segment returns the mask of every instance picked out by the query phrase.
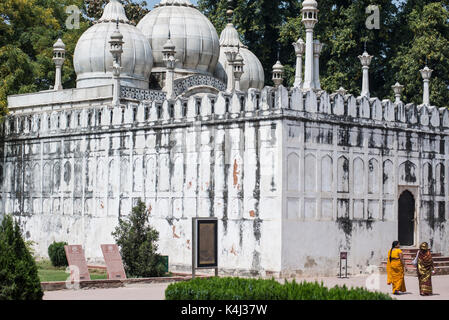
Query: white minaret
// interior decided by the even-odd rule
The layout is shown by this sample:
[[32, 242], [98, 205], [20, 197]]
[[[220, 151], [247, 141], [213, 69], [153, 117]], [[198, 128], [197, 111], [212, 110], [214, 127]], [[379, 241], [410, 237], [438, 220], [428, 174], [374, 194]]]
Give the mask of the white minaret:
[[62, 66], [65, 60], [65, 45], [59, 37], [57, 41], [53, 46], [53, 62], [55, 63], [56, 69], [55, 79], [54, 90], [61, 90], [63, 89], [62, 84]]
[[303, 0], [302, 17], [302, 22], [305, 26], [306, 30], [306, 39], [305, 62], [305, 75], [303, 87], [304, 90], [309, 90], [314, 88], [313, 71], [313, 58], [314, 54], [313, 35], [314, 27], [318, 21], [317, 15], [319, 10], [317, 9], [318, 5], [315, 0]]
[[233, 74], [234, 78], [235, 88], [236, 91], [240, 91], [240, 81], [242, 76], [244, 72], [243, 67], [244, 69], [244, 60], [240, 53], [238, 52], [235, 58], [233, 65]]
[[272, 79], [274, 83], [276, 88], [278, 88], [283, 82], [284, 71], [284, 67], [279, 60], [278, 60], [274, 66], [273, 67], [273, 77]]
[[112, 68], [113, 80], [113, 87], [114, 85], [113, 94], [113, 99], [112, 104], [116, 106], [120, 104], [120, 82], [121, 60], [121, 56], [123, 52], [123, 35], [120, 33], [118, 24], [120, 23], [117, 19], [117, 25], [116, 29], [111, 36], [111, 40], [109, 41], [110, 45], [110, 52], [114, 59]]
[[393, 92], [394, 90], [395, 98], [395, 103], [400, 103], [401, 101], [401, 95], [403, 91], [404, 87], [404, 86], [399, 84], [399, 82], [396, 82], [396, 84], [392, 86]]
[[431, 69], [426, 65], [426, 66], [424, 69], [420, 70], [421, 75], [423, 79], [424, 84], [423, 93], [423, 104], [429, 106], [430, 106], [430, 91], [429, 86], [430, 80], [433, 70]]
[[163, 47], [163, 58], [167, 69], [166, 72], [165, 90], [167, 95], [167, 99], [171, 100], [175, 99], [174, 86], [174, 72], [176, 64], [175, 53], [176, 55], [175, 46], [171, 40], [170, 32], [169, 37], [167, 41]]
[[235, 88], [234, 65], [238, 52], [232, 48], [225, 52], [228, 64], [227, 70], [228, 68], [227, 75], [228, 75], [227, 80], [227, 90], [228, 92], [232, 92], [236, 89]]
[[296, 59], [296, 71], [295, 78], [294, 87], [302, 88], [303, 82], [302, 69], [303, 71], [303, 63], [302, 59], [305, 52], [305, 43], [300, 37], [297, 42], [293, 43], [294, 49], [295, 49]]
[[362, 65], [363, 73], [362, 87], [361, 96], [364, 97], [370, 98], [369, 85], [369, 67], [371, 63], [373, 56], [370, 56], [365, 49], [363, 55], [357, 57], [360, 59]]
[[320, 80], [319, 69], [319, 61], [320, 55], [323, 47], [323, 43], [322, 45], [319, 40], [314, 40], [314, 88], [317, 90], [321, 90]]

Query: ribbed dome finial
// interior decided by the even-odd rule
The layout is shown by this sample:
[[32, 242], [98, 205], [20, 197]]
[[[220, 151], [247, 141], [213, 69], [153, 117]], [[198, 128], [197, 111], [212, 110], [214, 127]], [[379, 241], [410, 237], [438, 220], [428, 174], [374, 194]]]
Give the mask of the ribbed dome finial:
[[155, 5], [154, 8], [156, 8], [162, 6], [184, 6], [195, 7], [190, 1], [186, 0], [161, 0], [160, 3]]
[[120, 21], [124, 23], [129, 23], [129, 19], [127, 18], [125, 10], [123, 6], [119, 0], [110, 0], [108, 4], [105, 6], [104, 11], [101, 17], [97, 22], [117, 21], [115, 20]]

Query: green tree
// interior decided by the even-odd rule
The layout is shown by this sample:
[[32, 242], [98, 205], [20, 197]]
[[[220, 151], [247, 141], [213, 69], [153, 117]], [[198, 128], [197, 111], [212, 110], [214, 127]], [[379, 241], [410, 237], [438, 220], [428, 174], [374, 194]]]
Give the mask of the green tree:
[[18, 222], [14, 222], [12, 215], [5, 215], [0, 226], [0, 300], [42, 300], [43, 294], [38, 275], [37, 267], [34, 259], [28, 250], [20, 229]]
[[2, 0], [0, 4], [0, 61], [0, 116], [7, 113], [7, 95], [34, 92], [48, 89], [54, 82], [55, 69], [52, 60], [52, 47], [59, 35], [67, 46], [67, 57], [63, 71], [63, 84], [68, 87], [74, 86], [75, 82], [72, 59], [74, 49], [77, 41], [82, 32], [88, 27], [88, 22], [81, 16], [80, 29], [68, 30], [65, 24], [67, 17], [66, 8], [70, 5], [75, 5], [80, 8], [81, 12], [85, 11], [83, 0]]
[[144, 203], [139, 199], [137, 205], [132, 209], [132, 213], [126, 218], [119, 217], [119, 223], [115, 230], [112, 234], [117, 244], [120, 248], [121, 255], [123, 260], [125, 270], [128, 276], [133, 277], [155, 277], [164, 275], [165, 271], [165, 267], [162, 263], [161, 257], [157, 252], [158, 247], [157, 242], [159, 238], [159, 232], [149, 225], [149, 213]]
[[[388, 59], [390, 58], [391, 40], [396, 31], [395, 17], [398, 10], [397, 6], [389, 0], [361, 0], [351, 1], [343, 0], [335, 1], [324, 0], [318, 1], [319, 5], [318, 23], [315, 28], [315, 38], [319, 39], [324, 45], [320, 60], [320, 77], [322, 88], [328, 91], [332, 92], [343, 86], [353, 94], [359, 94], [361, 90], [362, 74], [361, 66], [358, 56], [363, 53], [365, 40], [368, 53], [374, 56], [370, 68], [371, 92], [373, 96], [382, 96], [390, 92], [391, 88], [386, 90], [385, 84], [390, 76]], [[281, 28], [281, 34], [280, 41], [289, 45], [300, 37], [305, 41], [305, 29], [301, 21], [301, 16], [299, 15], [288, 20]], [[368, 29], [365, 24], [368, 16], [365, 9], [370, 5], [378, 5], [380, 14], [380, 29]], [[292, 48], [291, 53], [286, 62], [291, 66], [295, 66], [295, 56]], [[290, 72], [288, 80], [291, 86], [294, 76]]]
[[[288, 19], [299, 15], [299, 2], [294, 0], [233, 0], [230, 6], [234, 8], [233, 23], [239, 32], [242, 38], [242, 42], [258, 57], [264, 67], [265, 73], [266, 83], [270, 85], [272, 76], [272, 66], [276, 63], [278, 52], [283, 57], [291, 52], [291, 44], [287, 45], [278, 41], [280, 34], [280, 28]], [[227, 23], [227, 17], [226, 12], [230, 2], [226, 0], [198, 0], [198, 7], [210, 20], [216, 28], [219, 35]]]
[[413, 9], [409, 7], [404, 8], [404, 12], [407, 12], [407, 23], [404, 27], [404, 34], [408, 34], [407, 41], [402, 42], [399, 46], [396, 54], [391, 61], [393, 69], [393, 75], [399, 82], [405, 86], [404, 91], [404, 101], [418, 104], [422, 103], [423, 80], [419, 72], [426, 64], [433, 70], [430, 86], [431, 95], [430, 98], [432, 104], [441, 107], [447, 107], [449, 99], [449, 15], [448, 4], [443, 2], [438, 2], [426, 4], [422, 4], [422, 1], [413, 1], [417, 3]]
[[[0, 118], [7, 113], [7, 95], [35, 92], [48, 89], [54, 84], [55, 68], [52, 60], [53, 46], [59, 36], [66, 45], [66, 59], [63, 66], [62, 79], [64, 88], [72, 88], [76, 86], [76, 76], [73, 65], [73, 54], [78, 40], [82, 33], [91, 25], [93, 20], [98, 19], [102, 14], [104, 5], [108, 0], [1, 0], [0, 5]], [[145, 1], [141, 2], [136, 0], [125, 0], [125, 9], [131, 21], [137, 21], [148, 12]], [[79, 8], [81, 14], [79, 28], [70, 29], [65, 25], [69, 15], [66, 11], [68, 7], [73, 5]]]

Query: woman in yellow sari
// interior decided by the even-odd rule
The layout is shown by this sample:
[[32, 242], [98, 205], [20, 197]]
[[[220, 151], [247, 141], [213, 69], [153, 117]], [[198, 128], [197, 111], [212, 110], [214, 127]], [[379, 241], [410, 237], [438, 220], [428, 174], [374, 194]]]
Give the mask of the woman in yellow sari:
[[392, 249], [388, 252], [387, 267], [387, 283], [388, 285], [392, 284], [392, 290], [394, 295], [399, 294], [399, 292], [406, 292], [405, 280], [404, 279], [405, 264], [403, 258], [402, 250], [399, 249], [400, 245], [398, 241], [394, 241], [392, 245]]

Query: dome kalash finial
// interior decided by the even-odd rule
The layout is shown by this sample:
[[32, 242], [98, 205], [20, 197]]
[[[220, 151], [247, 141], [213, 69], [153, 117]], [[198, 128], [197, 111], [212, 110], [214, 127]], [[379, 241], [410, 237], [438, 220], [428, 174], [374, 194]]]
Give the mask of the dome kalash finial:
[[234, 8], [234, 1], [232, 0], [228, 0], [228, 9], [226, 13], [228, 22], [230, 24], [232, 24], [233, 20]]

